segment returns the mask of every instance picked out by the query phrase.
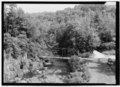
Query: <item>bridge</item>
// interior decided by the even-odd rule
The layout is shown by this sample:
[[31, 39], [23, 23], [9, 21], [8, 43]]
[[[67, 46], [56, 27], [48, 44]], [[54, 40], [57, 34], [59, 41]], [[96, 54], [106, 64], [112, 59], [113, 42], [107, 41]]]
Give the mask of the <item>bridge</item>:
[[[91, 58], [87, 58], [77, 57], [83, 60], [94, 61], [92, 62], [97, 61], [95, 62], [102, 60], [104, 60], [106, 63], [108, 61], [109, 57], [101, 58], [95, 58], [89, 57]], [[71, 58], [69, 57], [62, 57], [50, 56], [40, 56], [40, 58], [45, 59], [58, 59], [69, 60]]]
[[[99, 52], [94, 50], [93, 52], [94, 56], [94, 57], [85, 58], [79, 57], [77, 57], [83, 60], [97, 61], [99, 61], [101, 59], [107, 60], [110, 59], [113, 61], [117, 60], [116, 59], [114, 55], [113, 56], [111, 55], [105, 55]], [[60, 50], [61, 50], [61, 54], [63, 55], [60, 56], [40, 56], [40, 58], [47, 59], [68, 59], [69, 61], [70, 57], [64, 57], [64, 54], [66, 54], [68, 49], [66, 48], [56, 48], [58, 49], [54, 49], [56, 50], [52, 52], [55, 54], [57, 54], [57, 51]], [[61, 56], [62, 56], [62, 57], [61, 58]]]

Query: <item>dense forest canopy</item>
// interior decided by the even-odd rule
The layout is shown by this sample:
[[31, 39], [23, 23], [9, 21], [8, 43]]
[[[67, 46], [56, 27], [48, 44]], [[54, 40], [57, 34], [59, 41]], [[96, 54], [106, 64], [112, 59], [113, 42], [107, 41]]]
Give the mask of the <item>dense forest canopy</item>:
[[[5, 4], [4, 7], [5, 7], [4, 12], [4, 25], [3, 32], [5, 36], [4, 40], [8, 38], [8, 37], [13, 39], [12, 40], [16, 38], [18, 40], [23, 38], [23, 42], [21, 41], [22, 46], [24, 44], [27, 46], [32, 44], [29, 43], [32, 43], [34, 49], [38, 50], [36, 51], [41, 51], [42, 48], [42, 50], [50, 52], [50, 54], [54, 54], [51, 52], [56, 51], [58, 55], [68, 56], [80, 53], [89, 52], [93, 50], [94, 49], [107, 50], [116, 48], [115, 47], [115, 15], [116, 13], [115, 6], [107, 6], [99, 4], [97, 5], [92, 4], [84, 5], [83, 4], [77, 5], [73, 8], [67, 8], [61, 11], [53, 12], [45, 12], [41, 13], [25, 14], [24, 12], [21, 8], [17, 8], [17, 5], [13, 4], [8, 4], [10, 5]], [[6, 40], [4, 43], [5, 47], [4, 48], [5, 50], [10, 47], [7, 47], [8, 43]], [[65, 54], [62, 52], [65, 47]]]

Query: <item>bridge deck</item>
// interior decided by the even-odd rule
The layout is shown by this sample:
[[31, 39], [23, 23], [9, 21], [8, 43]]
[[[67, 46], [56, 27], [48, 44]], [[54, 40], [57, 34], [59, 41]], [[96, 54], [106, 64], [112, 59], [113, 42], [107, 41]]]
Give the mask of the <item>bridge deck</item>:
[[42, 56], [39, 58], [43, 58], [48, 59], [46, 58], [51, 59], [70, 59], [70, 57], [61, 57], [49, 56]]
[[[48, 59], [65, 59], [69, 60], [71, 58], [69, 57], [61, 57], [49, 56], [42, 56], [39, 58]], [[83, 60], [87, 60], [90, 61], [88, 60], [93, 61], [100, 61], [101, 58], [84, 58], [78, 57], [79, 58]], [[109, 59], [103, 58], [101, 59], [103, 59], [107, 61]]]

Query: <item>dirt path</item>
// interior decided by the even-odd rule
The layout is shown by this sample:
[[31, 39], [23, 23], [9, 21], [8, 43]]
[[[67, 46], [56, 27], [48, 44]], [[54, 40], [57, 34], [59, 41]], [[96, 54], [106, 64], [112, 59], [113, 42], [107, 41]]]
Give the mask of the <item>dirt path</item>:
[[89, 83], [102, 83], [111, 84], [115, 84], [115, 76], [114, 72], [112, 72], [110, 68], [105, 64], [107, 63], [99, 63], [91, 62], [88, 64], [90, 75], [91, 73], [91, 78]]

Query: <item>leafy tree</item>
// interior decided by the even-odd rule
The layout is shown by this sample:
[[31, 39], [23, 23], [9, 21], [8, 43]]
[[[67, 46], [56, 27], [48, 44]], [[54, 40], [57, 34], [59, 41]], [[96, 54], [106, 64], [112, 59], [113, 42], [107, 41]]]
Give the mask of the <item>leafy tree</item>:
[[6, 10], [5, 15], [6, 13], [5, 17], [4, 22], [5, 20], [5, 34], [7, 32], [11, 34], [12, 36], [16, 36], [20, 34], [22, 32], [20, 31], [25, 31], [24, 25], [25, 27], [24, 22], [24, 11], [23, 13], [22, 9], [17, 9], [17, 6], [14, 4], [9, 4], [11, 5], [6, 5], [10, 7], [8, 8], [10, 9]]

